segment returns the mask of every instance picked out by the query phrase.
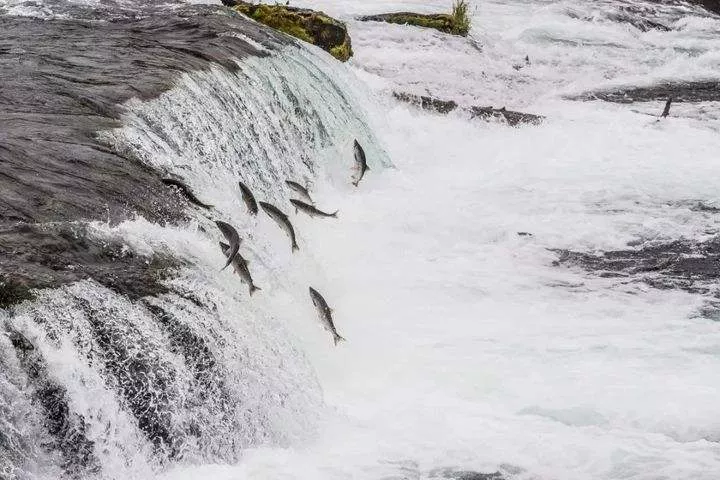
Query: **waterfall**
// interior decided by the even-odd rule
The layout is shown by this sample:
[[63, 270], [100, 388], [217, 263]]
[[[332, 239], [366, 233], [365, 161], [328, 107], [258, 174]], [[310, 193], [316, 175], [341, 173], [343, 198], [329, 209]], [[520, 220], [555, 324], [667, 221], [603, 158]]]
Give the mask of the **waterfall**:
[[[324, 410], [322, 392], [306, 354], [312, 336], [322, 336], [306, 293], [309, 279], [323, 276], [302, 246], [312, 238], [299, 230], [300, 253], [292, 254], [287, 241], [268, 217], [248, 215], [237, 184], [243, 180], [260, 200], [271, 202], [290, 214], [286, 179], [351, 195], [352, 143], [356, 138], [365, 146], [372, 168], [390, 164], [365, 114], [371, 100], [361, 85], [325, 53], [312, 51], [293, 42], [280, 49], [266, 49], [254, 39], [234, 34], [265, 54], [236, 60], [237, 69], [214, 64], [176, 76], [170, 89], [150, 100], [131, 99], [123, 104], [120, 127], [96, 132], [97, 138], [124, 157], [137, 158], [163, 175], [182, 179], [201, 200], [215, 207], [209, 212], [189, 208], [187, 221], [162, 225], [140, 215], [120, 223], [102, 220], [72, 223], [101, 244], [119, 245], [113, 256], [159, 262], [155, 278], [158, 294], [123, 295], [90, 278], [36, 293], [33, 299], [2, 312], [4, 335], [0, 336], [0, 457], [0, 469], [18, 478], [56, 478], [63, 475], [132, 478], [148, 475], [170, 463], [237, 462], [244, 448], [260, 445], [288, 445], [310, 436]], [[262, 291], [252, 297], [231, 270], [219, 271], [225, 261], [217, 243], [222, 238], [213, 221], [221, 219], [235, 226], [243, 239], [242, 249]], [[133, 282], [117, 270], [118, 282]]]

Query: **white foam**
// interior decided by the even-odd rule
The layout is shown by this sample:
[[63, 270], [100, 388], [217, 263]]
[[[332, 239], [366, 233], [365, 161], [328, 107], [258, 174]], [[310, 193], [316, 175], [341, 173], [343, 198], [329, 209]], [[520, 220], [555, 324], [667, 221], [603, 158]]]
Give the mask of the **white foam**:
[[[620, 248], [637, 239], [703, 238], [720, 230], [716, 216], [689, 211], [687, 201], [717, 202], [719, 137], [700, 121], [673, 117], [661, 122], [621, 105], [568, 102], [561, 94], [611, 84], [702, 78], [715, 62], [716, 39], [686, 31], [640, 33], [610, 22], [574, 20], [552, 5], [524, 2], [515, 4], [483, 3], [474, 19], [473, 35], [483, 45], [480, 52], [468, 41], [414, 28], [350, 21], [356, 55], [351, 63], [379, 96], [391, 89], [429, 90], [441, 98], [517, 106], [549, 116], [544, 126], [511, 129], [498, 125], [470, 122], [460, 114], [443, 117], [388, 103], [390, 110], [378, 114], [388, 126], [380, 133], [398, 170], [371, 170], [355, 192], [318, 186], [322, 207], [341, 209], [339, 221], [296, 220], [326, 277], [318, 286], [335, 310], [336, 325], [348, 342], [331, 351], [309, 349], [328, 402], [341, 416], [329, 418], [316, 442], [285, 449], [253, 449], [234, 467], [209, 466], [168, 472], [169, 479], [200, 477], [293, 479], [428, 478], [437, 467], [514, 472], [519, 478], [590, 479], [715, 479], [720, 473], [717, 371], [720, 367], [720, 330], [714, 322], [692, 315], [704, 300], [698, 295], [591, 276], [581, 271], [553, 266], [552, 247], [589, 251]], [[296, 2], [345, 17], [383, 11], [448, 9], [449, 5], [419, 1], [399, 2]], [[528, 53], [533, 66], [516, 72], [510, 66]], [[673, 44], [698, 50], [682, 54]]]

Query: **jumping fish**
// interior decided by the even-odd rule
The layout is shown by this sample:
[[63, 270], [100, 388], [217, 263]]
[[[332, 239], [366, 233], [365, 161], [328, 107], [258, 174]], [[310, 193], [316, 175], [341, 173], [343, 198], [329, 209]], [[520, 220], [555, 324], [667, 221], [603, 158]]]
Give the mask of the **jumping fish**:
[[365, 153], [362, 147], [356, 139], [354, 142], [354, 155], [356, 167], [358, 171], [357, 178], [353, 180], [353, 185], [357, 186], [364, 176], [365, 172], [369, 170], [366, 159]]
[[178, 188], [181, 193], [186, 197], [188, 201], [200, 207], [205, 209], [209, 209], [213, 207], [212, 205], [206, 204], [199, 200], [194, 194], [188, 186], [182, 181], [171, 178], [161, 178], [162, 183], [166, 185], [171, 186]]
[[243, 200], [247, 207], [249, 211], [252, 215], [257, 215], [258, 211], [258, 206], [254, 196], [249, 188], [241, 181], [239, 181], [239, 186], [241, 190]]
[[290, 180], [286, 180], [286, 184], [294, 191], [298, 194], [305, 200], [311, 204], [315, 204], [311, 197], [307, 189], [298, 183]]
[[[232, 263], [235, 271], [241, 278], [243, 282], [249, 285], [249, 294], [252, 295], [256, 291], [261, 289], [254, 285], [251, 275], [248, 268], [248, 261], [238, 252], [234, 257]], [[225, 256], [230, 253], [230, 246], [223, 242], [218, 242]]]
[[234, 227], [227, 223], [219, 220], [215, 222], [217, 226], [225, 237], [230, 243], [228, 251], [228, 259], [226, 265], [220, 270], [224, 270], [227, 266], [231, 264], [236, 254], [238, 253], [241, 240], [237, 231]]
[[295, 251], [299, 249], [297, 244], [294, 230], [287, 216], [276, 207], [266, 202], [261, 202], [258, 202], [263, 209], [280, 227], [288, 236], [291, 240], [292, 250]]
[[328, 217], [337, 218], [338, 210], [333, 213], [327, 213], [320, 210], [313, 206], [303, 202], [299, 200], [291, 199], [290, 202], [295, 206], [296, 210], [301, 210], [305, 213], [312, 217]]
[[332, 317], [332, 309], [330, 308], [325, 300], [318, 291], [311, 287], [309, 287], [310, 296], [314, 305], [315, 306], [323, 326], [333, 335], [334, 344], [336, 345], [341, 341], [345, 341], [345, 339], [337, 333]]
[[661, 115], [661, 118], [664, 118], [668, 116], [670, 112], [671, 102], [672, 104], [672, 99], [673, 98], [669, 97], [666, 103], [663, 111]]

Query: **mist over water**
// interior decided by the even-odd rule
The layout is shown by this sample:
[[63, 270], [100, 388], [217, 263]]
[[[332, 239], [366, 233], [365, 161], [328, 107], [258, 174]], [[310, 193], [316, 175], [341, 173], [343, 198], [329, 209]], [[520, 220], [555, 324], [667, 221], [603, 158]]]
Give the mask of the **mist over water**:
[[[494, 472], [516, 479], [717, 479], [720, 474], [720, 386], [720, 341], [715, 286], [711, 275], [667, 288], [662, 268], [596, 272], [559, 262], [559, 250], [594, 254], [713, 240], [720, 229], [718, 213], [720, 103], [713, 101], [674, 103], [669, 118], [657, 121], [665, 101], [653, 99], [632, 103], [569, 100], [588, 93], [681, 82], [720, 81], [720, 19], [688, 4], [630, 2], [486, 2], [476, 5], [469, 39], [413, 27], [355, 21], [357, 15], [390, 11], [446, 11], [444, 1], [366, 2], [300, 0], [292, 4], [323, 10], [347, 22], [356, 56], [345, 66], [306, 46], [272, 44], [268, 56], [243, 58], [234, 72], [216, 66], [179, 75], [170, 89], [153, 99], [126, 101], [119, 126], [99, 133], [102, 141], [167, 175], [181, 177], [214, 212], [193, 211], [184, 222], [162, 226], [141, 217], [119, 222], [90, 221], [90, 237], [120, 243], [134, 255], [169, 254], [181, 260], [162, 295], [130, 300], [89, 279], [47, 292], [2, 317], [9, 335], [0, 337], [0, 362], [11, 374], [0, 378], [0, 404], [10, 436], [14, 465], [31, 465], [37, 478], [57, 478], [74, 470], [77, 478], [246, 479], [406, 479], [459, 478], [457, 471]], [[456, 112], [443, 116], [394, 101], [392, 91], [434, 96], [467, 105], [505, 107], [546, 116], [542, 125], [511, 128]], [[252, 297], [223, 261], [215, 218], [237, 226], [259, 291]], [[237, 186], [238, 179], [291, 216], [301, 250], [293, 255], [288, 239], [266, 215], [248, 216]], [[87, 443], [51, 431], [36, 400], [59, 383], [72, 426]], [[339, 219], [312, 219], [290, 208], [286, 178], [308, 184], [319, 209], [339, 212]], [[320, 290], [334, 310], [335, 325], [346, 341], [336, 347], [321, 326], [307, 294], [308, 285]], [[371, 169], [356, 189], [350, 184], [353, 139], [363, 143]], [[7, 3], [9, 13], [41, 15], [32, 4]], [[661, 23], [669, 30], [641, 29], [641, 21]], [[31, 351], [11, 332], [20, 332], [36, 346]], [[264, 45], [253, 36], [247, 43], [262, 52]]]

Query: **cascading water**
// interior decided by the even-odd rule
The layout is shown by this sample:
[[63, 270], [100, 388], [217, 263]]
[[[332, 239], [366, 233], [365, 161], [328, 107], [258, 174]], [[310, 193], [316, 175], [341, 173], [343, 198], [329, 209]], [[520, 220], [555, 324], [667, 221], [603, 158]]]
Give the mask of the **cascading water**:
[[[684, 0], [649, 1], [491, 0], [471, 4], [472, 28], [468, 38], [431, 29], [358, 20], [358, 16], [391, 11], [447, 12], [449, 0], [292, 0], [291, 4], [322, 10], [348, 23], [355, 55], [346, 65], [221, 7], [84, 0], [0, 0], [0, 247], [0, 316], [0, 478], [39, 480], [63, 478], [354, 480], [716, 480], [720, 475], [720, 423], [718, 414], [720, 233], [718, 194], [720, 21], [716, 15]], [[257, 291], [253, 295], [224, 262], [216, 219], [237, 226]], [[293, 254], [289, 239], [266, 214], [249, 215], [237, 182], [290, 215], [301, 249]], [[319, 209], [339, 212], [339, 219], [309, 218], [291, 209], [286, 179], [308, 185]], [[307, 287], [313, 286], [327, 299], [343, 342], [336, 347], [313, 311]], [[371, 169], [357, 188], [350, 184], [353, 139], [364, 145]], [[542, 115], [542, 121], [509, 129], [508, 109]], [[182, 180], [209, 209], [198, 208], [162, 179]], [[669, 116], [659, 118], [668, 97], [673, 97]]]
[[[188, 221], [172, 224], [156, 224], [141, 216], [121, 221], [72, 222], [71, 228], [102, 244], [117, 245], [116, 257], [146, 259], [157, 290], [154, 295], [125, 295], [90, 278], [40, 292], [31, 300], [3, 313], [4, 334], [0, 339], [0, 410], [5, 428], [0, 436], [0, 470], [12, 478], [43, 478], [99, 476], [105, 478], [145, 478], [167, 463], [236, 462], [245, 447], [261, 445], [285, 445], [311, 435], [324, 410], [321, 391], [298, 338], [321, 334], [317, 325], [294, 318], [310, 311], [306, 290], [311, 280], [322, 280], [304, 245], [313, 240], [299, 228], [300, 253], [292, 254], [287, 241], [268, 217], [252, 217], [243, 206], [237, 181], [250, 185], [257, 199], [270, 202], [289, 212], [285, 179], [325, 188], [350, 184], [353, 139], [358, 138], [366, 147], [374, 167], [388, 163], [364, 118], [357, 83], [333, 61], [294, 43], [281, 48], [235, 32], [233, 37], [263, 55], [230, 61], [234, 68], [213, 65], [178, 76], [169, 90], [150, 100], [131, 99], [123, 106], [119, 128], [97, 132], [97, 139], [125, 157], [137, 158], [163, 175], [183, 179], [202, 200], [215, 206], [210, 211], [190, 210]], [[219, 271], [224, 261], [218, 242], [222, 237], [212, 221], [222, 218], [241, 232], [243, 252], [262, 291], [252, 297], [231, 270]]]

